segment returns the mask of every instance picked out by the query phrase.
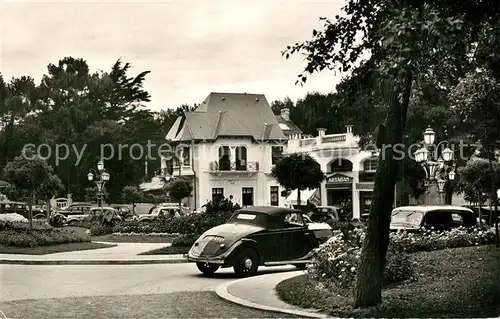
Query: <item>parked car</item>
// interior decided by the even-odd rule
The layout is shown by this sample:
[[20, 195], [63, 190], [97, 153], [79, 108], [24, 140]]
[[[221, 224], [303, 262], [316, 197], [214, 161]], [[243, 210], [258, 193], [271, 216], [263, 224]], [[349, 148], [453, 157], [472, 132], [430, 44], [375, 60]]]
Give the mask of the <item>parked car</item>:
[[338, 209], [338, 207], [332, 206], [317, 206], [315, 212], [314, 211], [311, 215], [310, 213], [310, 219], [314, 222], [324, 222], [328, 223], [329, 222], [331, 223], [339, 220]]
[[114, 204], [110, 206], [115, 209], [123, 220], [132, 219], [136, 214], [133, 213], [131, 208], [127, 205], [119, 204]]
[[79, 216], [87, 214], [93, 206], [92, 204], [83, 202], [77, 202], [70, 205], [60, 209], [57, 209], [55, 212], [63, 215], [67, 217], [72, 216]]
[[465, 207], [471, 209], [479, 219], [479, 212], [481, 212], [482, 220], [483, 220], [483, 224], [494, 224], [496, 219], [496, 218], [500, 218], [500, 209], [496, 211], [494, 205], [491, 209], [489, 206], [483, 206], [479, 208], [477, 206], [467, 205], [466, 205], [462, 207]]
[[164, 216], [170, 218], [177, 218], [181, 216], [179, 207], [177, 206], [155, 206], [150, 210], [149, 214], [140, 215], [137, 217], [140, 222], [150, 222], [157, 218], [161, 216]]
[[448, 205], [442, 205], [440, 206], [404, 206], [396, 208], [392, 211], [390, 227], [391, 231], [403, 230], [410, 231], [415, 231], [424, 228], [439, 230], [448, 230], [462, 226], [467, 227], [472, 227], [477, 226], [478, 222], [474, 212], [470, 209], [464, 207]]
[[[16, 213], [21, 215], [26, 218], [29, 218], [29, 207], [27, 203], [22, 202], [6, 201], [2, 201], [0, 204], [0, 214], [12, 213]], [[42, 206], [34, 205], [32, 207], [32, 215], [33, 219], [46, 218], [45, 211], [40, 207]]]
[[233, 267], [235, 273], [241, 276], [252, 275], [256, 273], [259, 266], [274, 266], [292, 264], [303, 269], [310, 260], [314, 248], [332, 235], [332, 228], [326, 224], [306, 223], [301, 212], [296, 210], [272, 206], [255, 206], [237, 210], [226, 223], [215, 227], [207, 231], [198, 238], [191, 248], [187, 255], [187, 259], [191, 262], [195, 262], [199, 270], [206, 275], [212, 275], [221, 267]]
[[69, 225], [73, 225], [77, 223], [77, 222], [81, 222], [88, 218], [99, 216], [104, 213], [104, 214], [108, 212], [112, 214], [113, 218], [114, 219], [118, 220], [122, 220], [118, 213], [114, 208], [110, 207], [92, 207], [88, 212], [78, 215], [75, 214], [66, 216], [66, 223]]

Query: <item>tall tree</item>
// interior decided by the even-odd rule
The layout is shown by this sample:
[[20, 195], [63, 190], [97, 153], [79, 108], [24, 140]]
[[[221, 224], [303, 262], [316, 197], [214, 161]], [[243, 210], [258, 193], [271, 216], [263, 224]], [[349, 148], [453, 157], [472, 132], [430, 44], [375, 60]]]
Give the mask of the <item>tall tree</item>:
[[34, 196], [41, 190], [45, 183], [49, 182], [54, 176], [52, 167], [47, 164], [47, 162], [36, 156], [29, 156], [32, 158], [28, 158], [23, 156], [18, 156], [11, 162], [7, 163], [4, 169], [3, 174], [6, 180], [10, 182], [20, 190], [26, 191], [28, 196], [29, 214], [29, 221], [30, 229], [32, 229], [33, 225], [32, 205]]
[[363, 61], [363, 54], [368, 54], [374, 70], [380, 73], [379, 80], [382, 86], [382, 98], [389, 107], [385, 124], [378, 128], [377, 145], [381, 148], [379, 166], [376, 174], [374, 191], [366, 237], [364, 241], [355, 299], [355, 306], [372, 306], [381, 303], [382, 276], [389, 240], [390, 214], [394, 197], [394, 189], [399, 163], [394, 157], [394, 149], [381, 146], [402, 144], [410, 100], [415, 83], [421, 83], [431, 75], [438, 82], [447, 83], [463, 72], [462, 67], [467, 64], [467, 53], [477, 29], [473, 22], [463, 16], [471, 10], [485, 9], [475, 2], [467, 0], [467, 6], [452, 6], [445, 1], [423, 1], [419, 2], [372, 0], [349, 0], [344, 8], [345, 16], [336, 16], [334, 20], [322, 19], [326, 22], [323, 31], [313, 30], [313, 39], [290, 46], [283, 53], [286, 57], [297, 52], [305, 53], [307, 64], [303, 74], [299, 76], [298, 83], [306, 82], [308, 74], [327, 69], [339, 68], [341, 72], [346, 72], [368, 63]]
[[325, 176], [321, 169], [320, 164], [308, 154], [296, 153], [284, 157], [276, 163], [271, 172], [271, 174], [278, 182], [281, 185], [287, 189], [292, 190], [297, 190], [297, 204], [299, 211], [301, 208], [301, 191], [308, 189], [317, 189], [325, 178]]
[[182, 210], [182, 200], [192, 195], [193, 187], [191, 183], [187, 180], [181, 177], [173, 180], [168, 183], [166, 187], [167, 187], [167, 191], [169, 195], [171, 198], [179, 203], [179, 209]]

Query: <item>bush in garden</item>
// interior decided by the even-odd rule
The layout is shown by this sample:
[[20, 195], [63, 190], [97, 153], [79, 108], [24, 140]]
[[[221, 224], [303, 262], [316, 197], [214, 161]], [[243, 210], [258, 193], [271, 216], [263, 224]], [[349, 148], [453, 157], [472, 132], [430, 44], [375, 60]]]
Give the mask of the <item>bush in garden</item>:
[[113, 227], [112, 227], [109, 225], [104, 224], [100, 222], [94, 222], [89, 225], [88, 226], [89, 229], [92, 236], [99, 236], [111, 234], [113, 233]]
[[388, 248], [386, 259], [386, 266], [384, 270], [384, 278], [387, 283], [394, 283], [402, 281], [413, 278], [414, 273], [414, 269], [408, 253], [404, 251], [402, 247], [396, 244], [390, 244]]
[[45, 245], [63, 244], [79, 242], [90, 242], [90, 236], [73, 231], [69, 231], [64, 229], [57, 229], [52, 228], [48, 229], [18, 230], [9, 229], [0, 232], [0, 244], [9, 246], [26, 247], [31, 247]]
[[172, 242], [172, 246], [184, 246], [182, 247], [188, 246], [192, 246], [199, 237], [201, 235], [195, 234], [190, 234], [188, 235], [184, 234], [186, 235], [181, 235], [175, 238]]
[[220, 212], [217, 214], [212, 214], [206, 213], [189, 215], [178, 218], [162, 219], [156, 219], [146, 224], [135, 220], [129, 221], [124, 221], [120, 222], [113, 228], [113, 232], [126, 233], [132, 232], [137, 233], [169, 233], [192, 234], [201, 234], [209, 229], [224, 223], [232, 216], [233, 212], [228, 211], [224, 212]]
[[0, 222], [28, 222], [29, 220], [23, 216], [19, 214], [15, 213], [10, 213], [6, 214], [0, 214]]
[[[384, 272], [384, 278], [387, 284], [414, 278], [412, 264], [409, 258], [409, 253], [420, 251], [425, 251], [490, 244], [495, 243], [495, 233], [494, 228], [485, 231], [477, 228], [468, 229], [462, 227], [444, 232], [437, 232], [430, 230], [412, 233], [403, 232], [391, 233], [386, 265]], [[350, 288], [354, 286], [361, 253], [362, 242], [364, 238], [364, 229], [357, 229], [350, 232], [347, 240], [343, 233], [334, 236], [315, 250], [313, 256], [313, 262], [308, 265], [308, 271], [312, 277], [326, 284], [342, 288]]]
[[66, 220], [66, 218], [64, 215], [57, 213], [55, 214], [54, 214], [50, 217], [49, 224], [54, 227], [59, 228], [63, 227]]

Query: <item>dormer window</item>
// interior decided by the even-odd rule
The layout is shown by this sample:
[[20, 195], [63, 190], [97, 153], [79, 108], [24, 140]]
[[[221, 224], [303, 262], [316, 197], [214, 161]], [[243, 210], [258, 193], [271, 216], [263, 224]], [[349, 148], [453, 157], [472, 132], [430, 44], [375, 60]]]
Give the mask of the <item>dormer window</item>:
[[279, 126], [281, 130], [290, 130], [290, 128], [287, 124], [283, 123], [279, 123]]

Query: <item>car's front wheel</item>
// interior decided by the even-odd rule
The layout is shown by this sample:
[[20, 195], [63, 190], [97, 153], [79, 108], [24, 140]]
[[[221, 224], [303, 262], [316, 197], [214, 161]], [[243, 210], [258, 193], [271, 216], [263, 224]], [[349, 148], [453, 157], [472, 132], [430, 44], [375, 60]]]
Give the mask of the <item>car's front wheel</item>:
[[202, 262], [197, 262], [196, 264], [198, 268], [204, 275], [208, 276], [212, 276], [219, 268], [219, 266], [214, 264], [210, 264]]
[[259, 266], [259, 259], [258, 255], [255, 250], [250, 248], [246, 248], [241, 252], [237, 261], [233, 268], [236, 274], [241, 277], [252, 276], [256, 274]]

